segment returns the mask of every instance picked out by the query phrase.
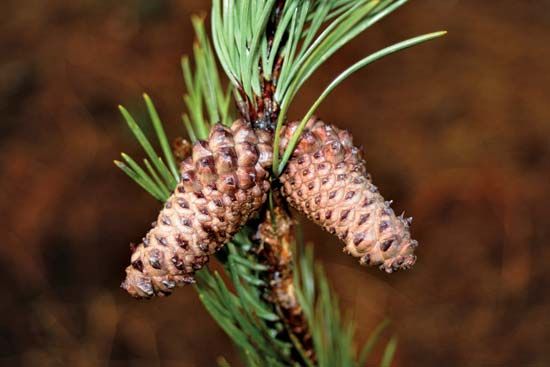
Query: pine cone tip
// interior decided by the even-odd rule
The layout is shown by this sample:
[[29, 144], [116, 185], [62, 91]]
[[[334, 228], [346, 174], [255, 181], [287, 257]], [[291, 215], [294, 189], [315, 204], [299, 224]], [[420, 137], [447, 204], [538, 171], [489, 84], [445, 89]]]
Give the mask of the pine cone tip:
[[171, 295], [172, 292], [176, 286], [181, 286], [196, 283], [193, 274], [172, 275], [154, 276], [144, 275], [139, 268], [139, 264], [134, 263], [126, 268], [126, 279], [121, 283], [120, 287], [133, 297], [139, 299], [149, 299], [154, 296], [158, 296], [162, 297]]

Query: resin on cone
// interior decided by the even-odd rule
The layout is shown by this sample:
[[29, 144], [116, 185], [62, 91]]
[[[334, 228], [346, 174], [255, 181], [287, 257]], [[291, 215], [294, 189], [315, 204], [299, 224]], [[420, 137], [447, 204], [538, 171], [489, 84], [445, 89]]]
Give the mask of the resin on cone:
[[[344, 252], [359, 258], [361, 264], [379, 266], [380, 269], [390, 273], [396, 270], [409, 268], [415, 263], [416, 257], [413, 253], [418, 241], [411, 239], [409, 228], [409, 220], [395, 214], [390, 205], [382, 196], [366, 171], [365, 163], [358, 148], [353, 146], [351, 134], [313, 117], [306, 125], [293, 154], [280, 178], [283, 185], [283, 194], [291, 205], [304, 213], [315, 222], [331, 233], [336, 235], [345, 243]], [[281, 141], [282, 149], [286, 147], [291, 136], [298, 126], [300, 122], [292, 122], [285, 127]]]
[[126, 269], [126, 278], [121, 286], [131, 295], [137, 298], [149, 298], [155, 295], [169, 295], [176, 286], [194, 282], [194, 272], [204, 266], [208, 261], [210, 256], [230, 240], [233, 236], [264, 203], [270, 186], [268, 169], [272, 162], [272, 134], [266, 131], [252, 129], [249, 123], [242, 120], [236, 120], [230, 129], [218, 124], [212, 127], [208, 140], [194, 142], [191, 155], [180, 164], [181, 178], [175, 190], [165, 204], [152, 228], [143, 239], [142, 243], [132, 249], [131, 264]]

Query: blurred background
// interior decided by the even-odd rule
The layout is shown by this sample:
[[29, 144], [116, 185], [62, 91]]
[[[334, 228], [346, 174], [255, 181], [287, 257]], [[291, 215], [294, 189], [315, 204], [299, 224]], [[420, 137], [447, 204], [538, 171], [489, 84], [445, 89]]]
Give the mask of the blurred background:
[[[414, 0], [354, 41], [330, 61], [302, 91], [290, 116], [298, 119], [336, 73], [368, 53], [407, 37], [447, 28], [449, 36], [390, 57], [363, 70], [340, 86], [318, 110], [323, 119], [353, 131], [356, 143], [364, 145], [368, 167], [386, 199], [393, 199], [395, 209], [413, 216], [413, 235], [420, 242], [418, 263], [412, 271], [390, 275], [357, 266], [355, 259], [343, 255], [338, 241], [304, 219], [306, 238], [314, 242], [318, 259], [325, 265], [346, 313], [357, 321], [359, 343], [386, 316], [393, 320], [390, 332], [400, 336], [395, 366], [550, 366], [550, 46], [550, 1]], [[170, 298], [137, 303], [118, 288], [129, 257], [128, 242], [141, 239], [160, 206], [112, 164], [122, 150], [141, 158], [143, 154], [115, 108], [120, 102], [143, 121], [146, 116], [140, 93], [149, 92], [172, 136], [184, 133], [180, 120], [184, 88], [179, 65], [180, 55], [191, 52], [193, 36], [189, 15], [208, 11], [210, 2], [155, 0], [3, 0], [0, 27], [0, 208], [2, 231], [0, 255], [0, 366], [212, 366], [219, 354], [238, 364], [238, 358], [227, 338], [206, 313], [191, 287], [179, 290]]]

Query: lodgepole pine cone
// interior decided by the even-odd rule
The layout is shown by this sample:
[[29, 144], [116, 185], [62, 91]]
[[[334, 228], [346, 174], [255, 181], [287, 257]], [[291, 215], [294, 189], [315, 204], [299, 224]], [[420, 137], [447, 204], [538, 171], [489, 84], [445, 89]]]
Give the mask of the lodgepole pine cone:
[[[345, 242], [344, 252], [360, 258], [361, 265], [378, 265], [380, 269], [390, 273], [395, 270], [409, 268], [415, 263], [416, 257], [413, 253], [418, 243], [409, 236], [409, 220], [396, 216], [390, 206], [391, 202], [386, 202], [366, 172], [365, 163], [358, 148], [353, 146], [351, 134], [313, 117], [307, 124], [293, 154], [280, 178], [283, 185], [283, 193], [291, 205], [305, 214], [316, 223]], [[282, 150], [287, 145], [290, 137], [300, 123], [292, 122], [286, 126], [281, 140]]]
[[230, 130], [218, 123], [213, 127], [207, 141], [198, 141], [193, 145], [192, 156], [184, 160], [180, 165], [181, 179], [174, 192], [165, 204], [152, 228], [143, 239], [142, 243], [135, 247], [131, 256], [131, 265], [126, 268], [126, 280], [120, 285], [132, 296], [138, 298], [149, 298], [155, 295], [168, 295], [177, 286], [194, 282], [194, 272], [203, 267], [211, 255], [229, 241], [233, 236], [264, 203], [270, 186], [267, 168], [272, 164], [272, 134], [263, 130], [253, 130], [250, 125], [242, 120], [236, 120]]

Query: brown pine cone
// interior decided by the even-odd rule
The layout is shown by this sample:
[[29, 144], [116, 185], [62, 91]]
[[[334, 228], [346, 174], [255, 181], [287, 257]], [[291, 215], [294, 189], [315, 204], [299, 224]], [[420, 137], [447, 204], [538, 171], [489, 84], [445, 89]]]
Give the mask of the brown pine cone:
[[142, 243], [132, 249], [131, 265], [126, 268], [126, 280], [120, 285], [131, 295], [137, 298], [149, 298], [155, 295], [167, 295], [177, 286], [194, 282], [194, 272], [203, 267], [211, 255], [229, 241], [233, 236], [264, 203], [270, 186], [268, 169], [272, 162], [272, 134], [262, 130], [253, 130], [250, 125], [242, 120], [236, 120], [230, 130], [218, 123], [213, 127], [207, 141], [197, 141], [193, 146], [192, 155], [183, 161], [180, 167], [181, 179], [174, 192], [165, 204], [152, 228], [143, 239]]
[[[379, 265], [380, 269], [390, 273], [395, 270], [409, 268], [415, 263], [416, 257], [413, 253], [418, 244], [409, 234], [409, 220], [396, 216], [390, 206], [391, 202], [386, 202], [372, 182], [366, 171], [365, 163], [358, 148], [353, 146], [351, 134], [346, 132], [313, 117], [307, 124], [293, 154], [280, 178], [283, 185], [283, 193], [291, 205], [304, 213], [316, 223], [345, 242], [344, 252], [360, 258], [361, 265]], [[285, 127], [281, 141], [282, 149], [286, 147], [291, 136], [300, 122], [292, 122]]]

